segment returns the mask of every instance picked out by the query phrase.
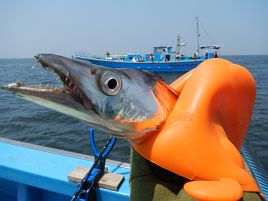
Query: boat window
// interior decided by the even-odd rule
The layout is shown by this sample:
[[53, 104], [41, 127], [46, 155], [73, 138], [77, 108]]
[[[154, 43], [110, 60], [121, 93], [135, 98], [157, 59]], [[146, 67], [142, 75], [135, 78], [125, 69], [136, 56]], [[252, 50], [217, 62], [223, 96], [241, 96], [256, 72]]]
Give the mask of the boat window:
[[165, 48], [155, 48], [154, 53], [161, 54], [163, 53], [163, 49]]
[[154, 54], [162, 54], [170, 52], [167, 50], [170, 50], [166, 47], [154, 47]]

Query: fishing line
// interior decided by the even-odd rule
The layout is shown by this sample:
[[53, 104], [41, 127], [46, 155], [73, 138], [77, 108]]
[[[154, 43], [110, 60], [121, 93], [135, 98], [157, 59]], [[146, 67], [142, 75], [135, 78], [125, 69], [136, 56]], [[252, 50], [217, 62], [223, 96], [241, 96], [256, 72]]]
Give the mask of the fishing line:
[[35, 66], [38, 65], [38, 61], [36, 59], [34, 63], [32, 66], [32, 70], [33, 70], [37, 67]]

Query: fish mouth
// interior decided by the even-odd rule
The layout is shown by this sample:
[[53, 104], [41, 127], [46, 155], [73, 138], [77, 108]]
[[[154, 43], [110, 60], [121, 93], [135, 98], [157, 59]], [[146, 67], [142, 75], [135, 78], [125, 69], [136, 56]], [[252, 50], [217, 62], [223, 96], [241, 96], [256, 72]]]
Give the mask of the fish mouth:
[[[30, 96], [34, 96], [42, 98], [43, 97], [49, 100], [59, 102], [59, 101], [64, 104], [64, 100], [67, 100], [65, 104], [70, 104], [70, 97], [75, 102], [75, 104], [79, 103], [80, 104], [87, 109], [94, 110], [92, 102], [83, 92], [77, 85], [71, 75], [69, 70], [64, 67], [64, 61], [58, 60], [62, 56], [57, 56], [57, 61], [58, 62], [53, 62], [56, 58], [53, 57], [57, 55], [43, 54], [39, 54], [33, 57], [37, 60], [36, 61], [40, 63], [43, 69], [53, 71], [57, 75], [63, 86], [64, 87], [42, 86], [38, 85], [34, 86], [27, 85], [22, 82], [17, 81], [17, 82], [6, 85], [3, 86], [3, 89], [15, 92], [19, 96], [23, 96], [25, 95]], [[70, 59], [71, 61], [76, 62], [76, 61]], [[66, 99], [67, 95], [69, 98]]]
[[[52, 71], [58, 78], [63, 86], [54, 86], [56, 87], [45, 85], [27, 85], [22, 82], [18, 81], [10, 84], [4, 85], [2, 88], [5, 90], [13, 92], [16, 96], [22, 99], [36, 103], [40, 105], [59, 112], [79, 119], [88, 122], [91, 126], [96, 127], [107, 132], [107, 129], [102, 124], [104, 124], [98, 112], [93, 104], [89, 95], [86, 96], [83, 90], [83, 86], [79, 85], [79, 80], [84, 75], [82, 74], [89, 71], [90, 67], [84, 63], [75, 60], [52, 54], [39, 54], [34, 57], [39, 64], [46, 70]], [[99, 122], [101, 122], [100, 126]]]
[[34, 56], [34, 57], [38, 63], [39, 62], [44, 69], [49, 70], [53, 70], [56, 75], [58, 76], [61, 81], [62, 85], [63, 83], [63, 88], [59, 88], [55, 87], [53, 89], [46, 87], [42, 89], [45, 89], [50, 90], [67, 94], [72, 97], [75, 101], [81, 104], [87, 108], [88, 109], [92, 109], [93, 107], [91, 100], [86, 96], [85, 95], [81, 89], [77, 86], [68, 69], [63, 68], [64, 65], [53, 64], [53, 62], [49, 62], [46, 58], [54, 55], [44, 54], [39, 54]]

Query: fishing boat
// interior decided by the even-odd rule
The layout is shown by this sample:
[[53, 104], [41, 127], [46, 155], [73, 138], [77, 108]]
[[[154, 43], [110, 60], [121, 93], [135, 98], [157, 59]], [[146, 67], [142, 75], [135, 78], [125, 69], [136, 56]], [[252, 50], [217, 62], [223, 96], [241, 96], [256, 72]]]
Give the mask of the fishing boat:
[[[153, 47], [153, 52], [146, 54], [134, 54], [132, 53], [124, 55], [111, 55], [108, 51], [105, 56], [90, 56], [84, 53], [77, 53], [73, 58], [101, 66], [115, 68], [125, 68], [136, 69], [154, 72], [155, 73], [184, 73], [194, 68], [202, 62], [207, 59], [218, 57], [218, 52], [221, 47], [220, 45], [208, 45], [200, 46], [199, 43], [200, 34], [199, 31], [199, 24], [198, 17], [196, 17], [196, 23], [197, 35], [196, 33], [197, 41], [197, 47], [193, 55], [188, 56], [183, 54], [181, 50], [181, 46], [186, 46], [187, 43], [181, 42], [180, 34], [177, 35], [176, 51], [173, 51], [171, 46], [159, 46]], [[201, 51], [203, 53], [201, 56]]]

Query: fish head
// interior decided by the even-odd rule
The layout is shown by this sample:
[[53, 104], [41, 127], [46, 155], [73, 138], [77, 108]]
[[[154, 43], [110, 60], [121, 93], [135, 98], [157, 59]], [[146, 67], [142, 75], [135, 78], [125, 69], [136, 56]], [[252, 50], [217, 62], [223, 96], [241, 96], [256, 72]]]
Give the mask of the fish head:
[[142, 71], [131, 69], [123, 69], [107, 68], [52, 54], [40, 54], [35, 57], [37, 61], [41, 63], [44, 68], [53, 70], [59, 77], [63, 84], [63, 88], [55, 88], [27, 86], [21, 83], [15, 83], [4, 86], [5, 89], [13, 91], [18, 96], [49, 108], [66, 114], [88, 122], [91, 126], [104, 131], [110, 134], [130, 140], [134, 140], [145, 134], [159, 129], [165, 121], [172, 109], [177, 99], [177, 94], [158, 76]]

